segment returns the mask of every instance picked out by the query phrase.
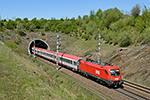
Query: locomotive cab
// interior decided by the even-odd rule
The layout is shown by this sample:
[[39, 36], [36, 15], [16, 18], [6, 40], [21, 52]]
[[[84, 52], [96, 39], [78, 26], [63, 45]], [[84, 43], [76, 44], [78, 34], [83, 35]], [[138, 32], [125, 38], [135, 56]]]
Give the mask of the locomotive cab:
[[117, 87], [118, 85], [122, 85], [123, 83], [122, 77], [120, 69], [109, 69], [110, 77], [110, 81], [108, 85], [110, 86], [114, 86]]

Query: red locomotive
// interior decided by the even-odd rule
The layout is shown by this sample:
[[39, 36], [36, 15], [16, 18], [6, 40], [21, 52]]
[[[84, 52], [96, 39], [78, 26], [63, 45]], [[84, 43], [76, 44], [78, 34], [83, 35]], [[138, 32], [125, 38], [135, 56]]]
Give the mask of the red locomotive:
[[[87, 75], [89, 75], [93, 77], [94, 77], [102, 82], [104, 82], [109, 86], [115, 86], [122, 85], [123, 83], [121, 71], [119, 67], [118, 66], [114, 66], [108, 63], [99, 63], [90, 59], [85, 59], [81, 57], [79, 57], [72, 55], [61, 53], [59, 51], [58, 55], [59, 57], [58, 61], [60, 65], [61, 64], [66, 66], [72, 69], [81, 73], [83, 73]], [[32, 48], [32, 52], [38, 55], [43, 56], [43, 57], [51, 60], [56, 62], [56, 59], [57, 53], [52, 51], [46, 50], [41, 48], [35, 47], [35, 51], [33, 46]]]

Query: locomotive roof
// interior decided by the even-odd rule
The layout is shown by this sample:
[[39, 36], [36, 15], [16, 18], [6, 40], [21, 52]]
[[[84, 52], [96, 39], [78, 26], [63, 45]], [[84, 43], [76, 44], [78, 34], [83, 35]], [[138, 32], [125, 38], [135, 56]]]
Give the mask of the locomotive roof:
[[[87, 59], [84, 61], [90, 62], [92, 64], [96, 64], [95, 68], [96, 67], [101, 67], [107, 69], [118, 69], [120, 67], [116, 66], [111, 65], [113, 64], [107, 63], [103, 63], [101, 62], [99, 63], [96, 61], [89, 59], [87, 61]], [[99, 65], [101, 66], [98, 66]]]
[[[78, 60], [82, 58], [83, 57], [80, 57], [76, 56], [63, 53], [60, 53], [59, 51], [58, 55], [61, 57], [68, 59], [77, 61]], [[56, 53], [58, 52], [51, 51], [44, 49], [36, 47], [34, 48], [51, 54], [56, 55], [58, 54]], [[35, 47], [31, 47], [33, 48]]]

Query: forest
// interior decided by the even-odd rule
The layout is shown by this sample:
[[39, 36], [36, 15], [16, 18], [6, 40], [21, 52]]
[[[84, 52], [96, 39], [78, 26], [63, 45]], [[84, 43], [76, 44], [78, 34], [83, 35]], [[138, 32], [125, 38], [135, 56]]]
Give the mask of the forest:
[[[139, 4], [137, 4], [131, 9], [130, 14], [125, 14], [117, 8], [111, 8], [104, 11], [100, 10], [99, 8], [96, 12], [93, 10], [91, 10], [89, 15], [85, 15], [81, 17], [82, 16], [78, 15], [78, 18], [73, 17], [73, 18], [65, 18], [56, 19], [52, 17], [51, 19], [46, 19], [42, 18], [38, 20], [37, 18], [32, 18], [34, 19], [30, 20], [27, 18], [22, 18], [24, 19], [19, 18], [11, 19], [1, 19], [0, 17], [0, 33], [7, 33], [11, 31], [12, 33], [10, 34], [16, 34], [23, 35], [23, 33], [30, 32], [30, 33], [35, 32], [41, 32], [42, 35], [45, 35], [46, 32], [58, 32], [61, 34], [65, 34], [79, 38], [80, 38], [86, 41], [94, 39], [95, 40], [97, 40], [99, 36], [98, 36], [100, 31], [101, 33], [101, 37], [105, 42], [107, 44], [117, 45], [122, 47], [126, 47], [131, 45], [135, 45], [135, 46], [139, 45], [148, 44], [150, 43], [150, 8], [147, 8], [144, 4], [142, 8]], [[4, 35], [0, 34], [1, 38]]]

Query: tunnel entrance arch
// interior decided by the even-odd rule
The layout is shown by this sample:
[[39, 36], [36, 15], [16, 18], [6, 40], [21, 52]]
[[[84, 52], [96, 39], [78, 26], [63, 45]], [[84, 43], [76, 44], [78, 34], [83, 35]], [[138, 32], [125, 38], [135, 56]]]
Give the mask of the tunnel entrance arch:
[[50, 47], [44, 40], [40, 39], [34, 39], [29, 43], [28, 47], [28, 51], [29, 55], [32, 55], [33, 54], [32, 49], [33, 46], [34, 48], [34, 40], [35, 42], [35, 47], [37, 47], [45, 49], [50, 50]]

